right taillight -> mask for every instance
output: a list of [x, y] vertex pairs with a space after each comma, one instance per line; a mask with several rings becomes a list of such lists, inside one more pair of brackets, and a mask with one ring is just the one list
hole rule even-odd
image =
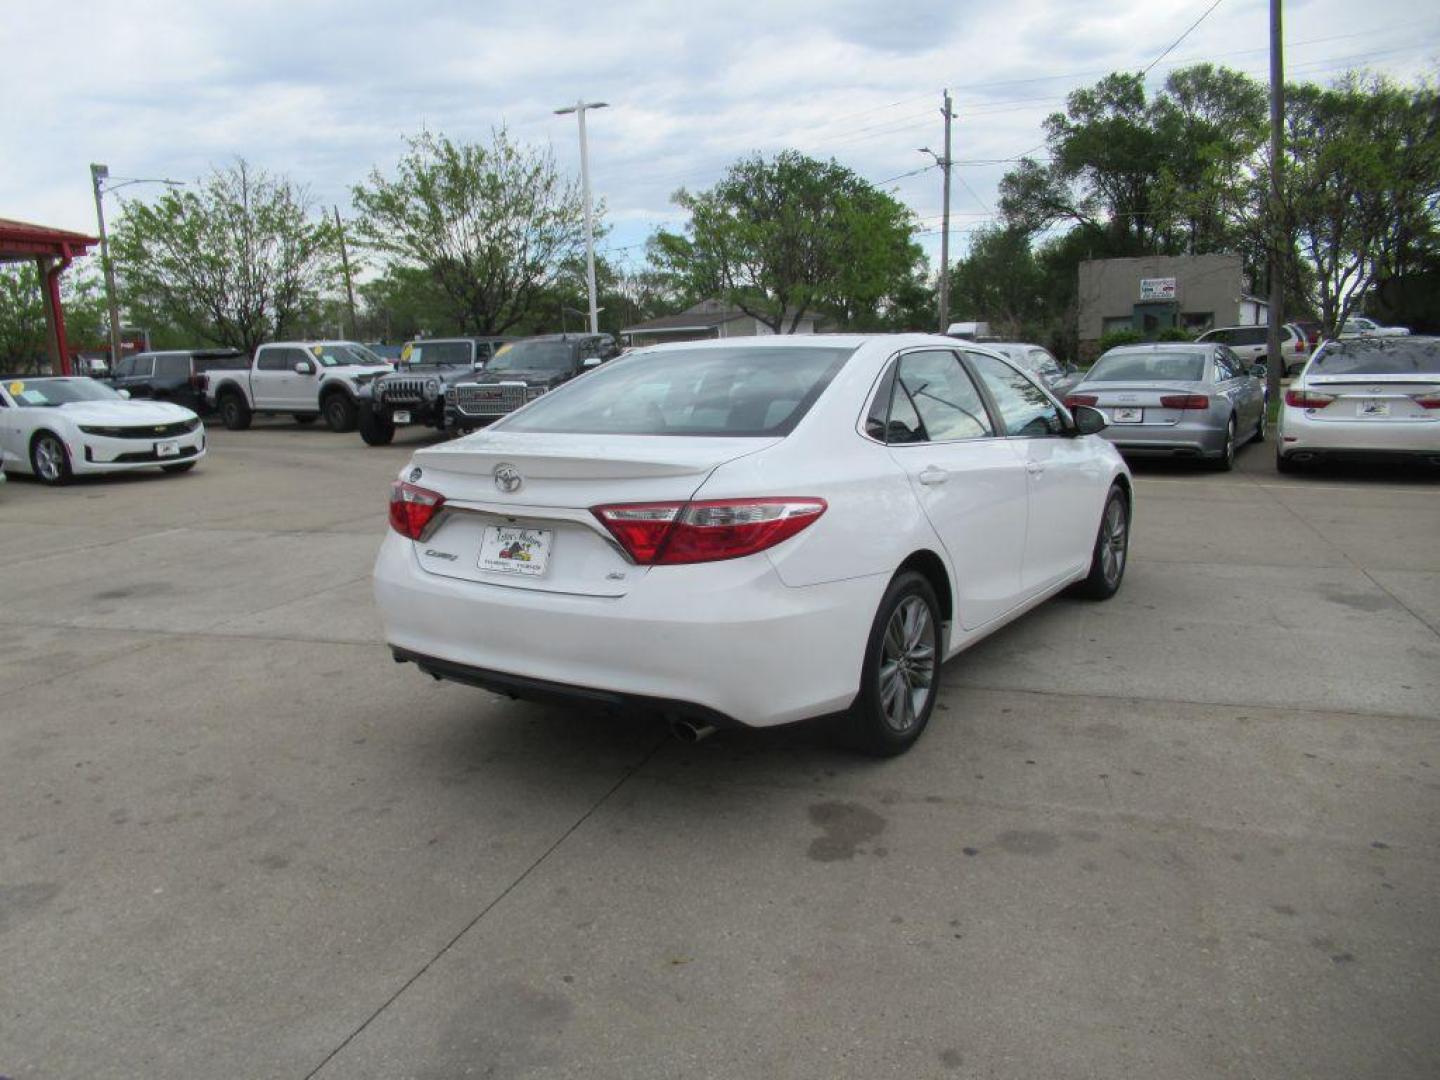
[[390, 525], [400, 534], [413, 540], [420, 540], [426, 528], [445, 502], [443, 495], [407, 482], [397, 480], [392, 484], [389, 508]]
[[1291, 388], [1285, 391], [1284, 401], [1287, 406], [1307, 409], [1324, 408], [1336, 399], [1334, 395], [1319, 393], [1311, 390]]
[[1440, 394], [1426, 394], [1418, 395], [1412, 398], [1416, 404], [1427, 410], [1440, 410]]
[[1160, 407], [1177, 410], [1204, 410], [1209, 408], [1210, 400], [1207, 395], [1191, 394], [1182, 395], [1165, 395], [1160, 398]]
[[1070, 394], [1064, 400], [1065, 405], [1070, 408], [1074, 408], [1078, 406], [1095, 406], [1098, 402], [1098, 396], [1090, 394]]
[[733, 559], [754, 554], [774, 546], [804, 530], [822, 515], [828, 506], [823, 499], [789, 496], [661, 503], [603, 505], [592, 508], [592, 512], [638, 565], [673, 565]]

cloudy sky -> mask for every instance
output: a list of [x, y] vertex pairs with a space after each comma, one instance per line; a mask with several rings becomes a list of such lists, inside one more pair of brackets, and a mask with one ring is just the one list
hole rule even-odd
[[[319, 202], [349, 211], [349, 187], [375, 166], [388, 171], [401, 150], [401, 135], [424, 129], [478, 139], [503, 122], [518, 139], [552, 146], [563, 169], [579, 169], [574, 118], [551, 113], [579, 96], [612, 103], [590, 121], [592, 183], [608, 207], [610, 257], [633, 264], [643, 260], [643, 241], [659, 225], [677, 221], [669, 196], [677, 187], [704, 188], [741, 154], [792, 147], [838, 161], [893, 189], [918, 215], [927, 249], [937, 250], [941, 178], [936, 170], [905, 176], [928, 162], [915, 148], [941, 145], [940, 92], [947, 85], [955, 95], [957, 178], [953, 200], [956, 245], [992, 214], [1005, 161], [1038, 148], [1043, 117], [1061, 106], [1066, 92], [1116, 69], [1143, 70], [1204, 13], [1211, 0], [951, 0], [799, 0], [703, 5], [655, 0], [560, 5], [536, 0], [186, 0], [69, 0], [6, 4], [0, 86], [0, 215], [94, 232], [88, 163], [107, 162], [114, 176], [193, 178], [238, 156], [308, 184]], [[1354, 66], [1410, 79], [1440, 70], [1440, 10], [1412, 0], [1288, 0], [1285, 14], [1288, 75], [1325, 82]], [[1155, 85], [1175, 66], [1209, 59], [1264, 77], [1267, 65], [1267, 0], [1225, 0], [1148, 75]]]

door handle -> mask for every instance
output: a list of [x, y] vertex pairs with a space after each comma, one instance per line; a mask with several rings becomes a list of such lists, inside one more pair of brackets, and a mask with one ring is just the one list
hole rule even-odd
[[918, 475], [917, 479], [921, 484], [930, 485], [935, 485], [944, 483], [948, 478], [948, 472], [938, 467], [931, 466], [922, 470]]
[[1040, 476], [1045, 470], [1045, 465], [1034, 461], [1028, 461], [1026, 464], [1026, 471], [1032, 476]]

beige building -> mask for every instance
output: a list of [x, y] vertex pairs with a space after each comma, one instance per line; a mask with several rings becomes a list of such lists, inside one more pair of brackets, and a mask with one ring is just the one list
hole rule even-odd
[[1128, 329], [1151, 335], [1175, 326], [1195, 334], [1217, 326], [1264, 324], [1267, 317], [1267, 303], [1249, 295], [1240, 255], [1217, 254], [1189, 256], [1152, 256], [1083, 261], [1078, 270], [1078, 337], [1081, 343], [1096, 343], [1107, 332]]

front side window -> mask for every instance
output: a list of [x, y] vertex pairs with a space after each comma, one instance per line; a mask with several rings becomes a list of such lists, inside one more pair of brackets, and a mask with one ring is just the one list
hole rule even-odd
[[954, 352], [941, 350], [905, 354], [900, 360], [892, 399], [888, 442], [934, 441], [943, 442], [992, 436], [994, 431], [981, 396]]
[[127, 357], [120, 360], [115, 369], [114, 376], [118, 378], [127, 377], [134, 374], [135, 357]]
[[980, 353], [970, 353], [969, 358], [997, 405], [1007, 432], [1010, 436], [1028, 438], [1064, 435], [1065, 423], [1061, 410], [1043, 390], [1027, 377], [1009, 365], [995, 358]]
[[152, 375], [154, 370], [154, 357], [150, 356], [136, 356], [132, 374], [138, 377], [148, 377]]
[[[784, 436], [793, 430], [853, 352], [851, 348], [810, 346], [716, 347], [640, 351], [614, 361], [539, 398], [495, 426], [508, 431], [634, 435]], [[524, 344], [502, 349], [487, 370], [509, 370], [501, 364]], [[548, 350], [560, 342], [538, 342]]]

